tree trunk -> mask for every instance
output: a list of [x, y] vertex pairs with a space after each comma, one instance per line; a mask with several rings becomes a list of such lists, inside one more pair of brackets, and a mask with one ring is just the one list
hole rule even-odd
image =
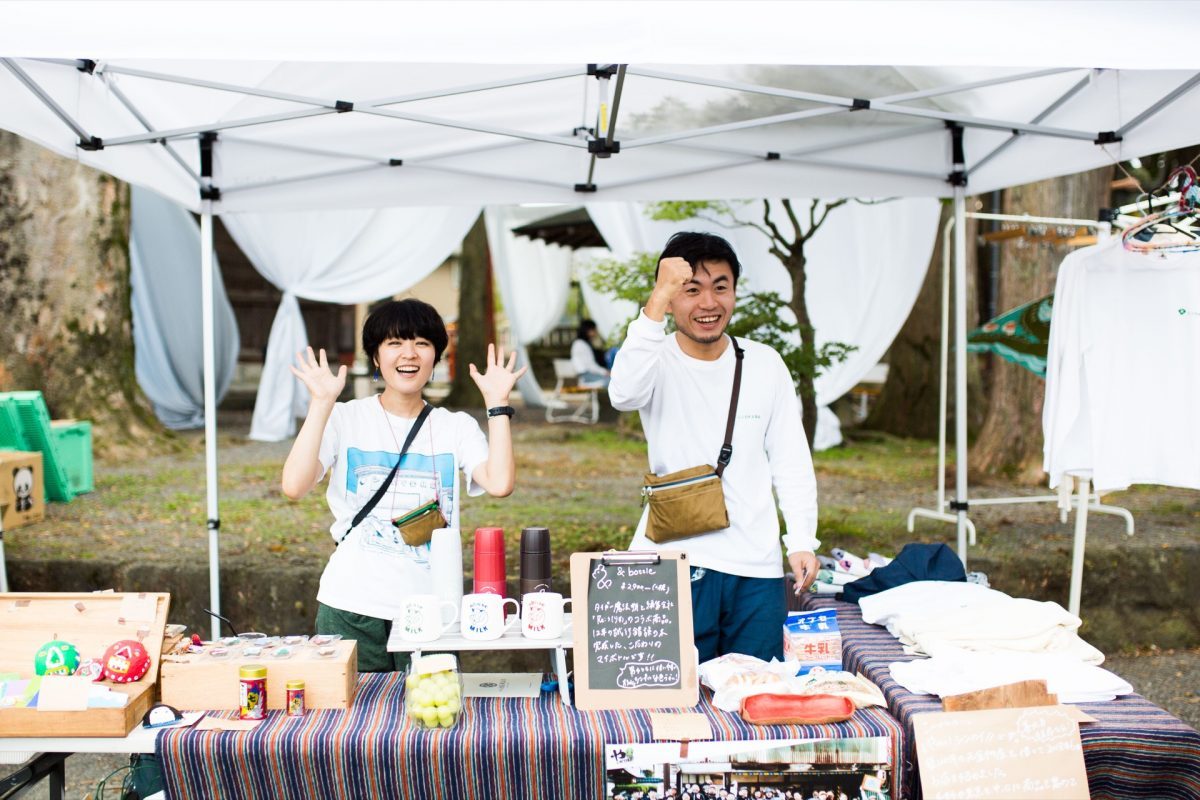
[[463, 408], [481, 408], [483, 403], [482, 396], [470, 376], [468, 364], [474, 363], [481, 372], [484, 368], [489, 340], [488, 323], [491, 299], [488, 242], [482, 213], [464, 239], [460, 262], [460, 289], [455, 370], [451, 391], [443, 402], [445, 406]]
[[[793, 255], [784, 262], [786, 267], [792, 278], [792, 294], [789, 304], [797, 320], [801, 342], [801, 350], [806, 364], [816, 364], [815, 332], [807, 310], [806, 293], [806, 260], [800, 243], [799, 247], [793, 250]], [[798, 389], [802, 408], [802, 422], [810, 450], [814, 440], [817, 421], [817, 405], [815, 399], [814, 376], [811, 371], [805, 371], [800, 377]]]
[[155, 438], [163, 432], [137, 385], [134, 371], [128, 250], [130, 196], [128, 184], [54, 154], [11, 133], [0, 131], [0, 319], [0, 391], [41, 390], [53, 417], [92, 420], [94, 448], [99, 452], [116, 454]]
[[[1038, 484], [1042, 479], [1044, 381], [1029, 371], [1007, 361], [994, 358], [987, 400], [987, 415], [971, 454], [972, 467], [982, 475], [1001, 475], [1021, 483]], [[1003, 213], [1082, 218], [1095, 218], [1098, 208], [1108, 205], [1113, 168], [1109, 167], [1093, 171], [1035, 183], [1006, 190], [1003, 197]], [[1014, 239], [1002, 243], [1001, 260], [1002, 268], [996, 307], [999, 313], [1053, 292], [1057, 269], [1069, 248]]]

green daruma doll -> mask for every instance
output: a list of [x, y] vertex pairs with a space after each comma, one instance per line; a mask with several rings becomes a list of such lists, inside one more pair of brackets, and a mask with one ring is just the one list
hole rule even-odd
[[61, 640], [53, 640], [43, 645], [36, 653], [34, 666], [36, 675], [73, 675], [80, 663], [80, 656], [78, 650], [72, 643]]

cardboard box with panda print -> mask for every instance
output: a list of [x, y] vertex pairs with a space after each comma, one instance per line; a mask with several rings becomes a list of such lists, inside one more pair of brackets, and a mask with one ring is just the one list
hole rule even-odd
[[10, 450], [0, 450], [0, 524], [4, 531], [44, 520], [45, 512], [43, 458], [41, 453]]

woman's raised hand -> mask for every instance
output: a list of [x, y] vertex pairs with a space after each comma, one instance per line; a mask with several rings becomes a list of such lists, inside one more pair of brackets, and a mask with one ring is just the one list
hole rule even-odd
[[485, 371], [481, 374], [474, 364], [469, 364], [469, 373], [481, 392], [488, 408], [507, 404], [510, 393], [517, 380], [528, 370], [526, 365], [515, 371], [517, 353], [511, 353], [507, 363], [505, 361], [503, 348], [489, 343]]
[[307, 355], [297, 351], [297, 361], [300, 367], [289, 365], [291, 372], [305, 385], [314, 401], [336, 402], [345, 386], [348, 367], [341, 365], [335, 375], [329, 368], [325, 350], [321, 349], [318, 357], [311, 346], [307, 348]]

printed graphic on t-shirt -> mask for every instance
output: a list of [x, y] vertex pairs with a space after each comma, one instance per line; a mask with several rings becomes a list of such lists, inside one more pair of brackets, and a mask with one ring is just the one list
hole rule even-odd
[[[405, 544], [398, 529], [390, 521], [417, 508], [435, 498], [435, 475], [438, 484], [436, 494], [446, 520], [452, 520], [456, 501], [455, 492], [454, 457], [452, 453], [439, 453], [434, 456], [406, 453], [386, 493], [358, 527], [359, 531], [354, 537], [356, 546], [377, 554], [406, 557], [421, 563], [428, 562], [428, 545], [413, 547]], [[346, 492], [349, 505], [357, 509], [363, 507], [386, 480], [396, 462], [397, 454], [383, 451], [365, 451], [352, 447], [347, 450]]]

